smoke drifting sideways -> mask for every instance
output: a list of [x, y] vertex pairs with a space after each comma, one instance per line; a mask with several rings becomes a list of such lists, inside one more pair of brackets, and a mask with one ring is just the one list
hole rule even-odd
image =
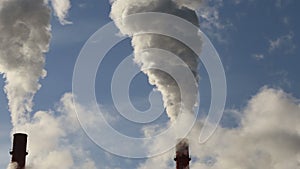
[[[160, 27], [164, 27], [164, 21], [156, 20], [155, 23], [149, 23], [149, 21], [143, 20], [145, 21], [127, 22], [126, 20], [126, 16], [147, 12], [157, 12], [174, 15], [190, 22], [198, 27], [198, 19], [194, 9], [201, 4], [202, 1], [196, 0], [190, 0], [186, 1], [180, 0], [175, 1], [171, 0], [116, 0], [112, 2], [112, 7], [110, 15], [115, 22], [121, 33], [125, 35], [132, 36], [132, 45], [134, 48], [134, 61], [140, 65], [141, 69], [148, 77], [150, 84], [155, 85], [162, 95], [167, 114], [171, 121], [173, 121], [179, 116], [180, 112], [187, 114], [193, 113], [193, 109], [197, 103], [196, 98], [197, 93], [192, 93], [188, 91], [180, 91], [180, 89], [189, 88], [198, 88], [198, 75], [197, 70], [199, 62], [198, 56], [187, 46], [182, 42], [174, 38], [163, 35], [160, 35], [152, 33], [140, 33], [149, 31], [146, 25], [153, 24]], [[161, 49], [172, 53], [182, 60], [191, 71], [196, 79], [196, 83], [186, 81], [185, 86], [187, 87], [181, 88], [168, 72], [156, 69], [146, 69], [150, 67], [168, 67], [172, 72], [176, 72], [183, 67], [183, 65], [179, 65], [169, 60], [167, 60], [162, 56], [158, 56], [157, 53], [149, 51], [144, 53], [147, 49], [152, 49], [154, 48]], [[187, 32], [184, 30], [178, 30], [183, 34], [187, 36], [194, 37], [198, 35], [197, 32]], [[181, 99], [181, 93], [186, 93], [187, 97]], [[184, 79], [186, 75], [179, 75]], [[168, 27], [165, 29], [173, 29]]]

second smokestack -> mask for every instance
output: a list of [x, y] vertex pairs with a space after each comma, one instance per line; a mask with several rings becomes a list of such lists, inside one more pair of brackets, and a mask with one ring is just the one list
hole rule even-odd
[[191, 159], [189, 155], [189, 146], [188, 139], [184, 139], [186, 138], [182, 139], [179, 139], [177, 144], [176, 147], [176, 157], [174, 159], [176, 162], [176, 169], [189, 169], [189, 162]]
[[21, 133], [15, 133], [13, 137], [13, 146], [12, 151], [10, 151], [11, 156], [12, 154], [11, 162], [13, 163], [17, 163], [18, 165], [17, 169], [23, 169], [25, 168], [26, 160], [26, 155], [28, 155], [27, 150], [26, 152], [27, 146], [27, 134]]

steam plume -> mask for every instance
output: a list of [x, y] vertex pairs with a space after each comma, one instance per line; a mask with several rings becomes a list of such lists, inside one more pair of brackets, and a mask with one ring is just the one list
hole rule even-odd
[[[8, 99], [14, 130], [20, 132], [25, 132], [29, 134], [28, 147], [30, 151], [26, 168], [30, 169], [43, 168], [63, 168], [67, 169], [72, 168], [87, 168], [96, 169], [95, 165], [83, 148], [82, 144], [71, 142], [75, 139], [67, 139], [77, 134], [79, 126], [77, 119], [74, 115], [72, 100], [71, 94], [66, 94], [61, 101], [61, 110], [57, 110], [61, 115], [54, 115], [52, 111], [39, 111], [30, 116], [29, 114], [32, 110], [34, 96], [41, 86], [38, 81], [46, 76], [46, 72], [44, 69], [45, 60], [44, 53], [48, 51], [50, 38], [50, 19], [51, 13], [48, 3], [49, 0], [0, 0], [0, 72], [6, 80], [5, 89]], [[69, 1], [64, 2], [52, 0], [52, 5], [61, 23], [66, 23], [65, 17], [70, 6]], [[16, 169], [18, 164], [12, 163], [8, 165], [8, 169]], [[70, 128], [65, 128], [68, 123]]]
[[[300, 164], [300, 113], [299, 98], [295, 98], [289, 93], [284, 92], [283, 90], [271, 88], [264, 86], [257, 94], [247, 101], [246, 107], [236, 111], [235, 115], [231, 114], [225, 114], [225, 117], [229, 115], [237, 120], [238, 127], [230, 128], [219, 126], [218, 129], [207, 143], [203, 144], [199, 144], [197, 139], [201, 129], [201, 122], [199, 121], [190, 132], [188, 136], [191, 149], [191, 155], [195, 160], [191, 160], [191, 168], [199, 169], [227, 169], [231, 168], [242, 169], [248, 169], [252, 168], [261, 169], [294, 169], [299, 168]], [[147, 159], [145, 163], [140, 165], [139, 169], [158, 168], [171, 169], [175, 167], [170, 166], [170, 161], [174, 156], [174, 151], [170, 151], [160, 156]], [[165, 142], [166, 138], [159, 138], [153, 145], [149, 146], [149, 150], [162, 146]]]
[[34, 95], [40, 88], [39, 79], [46, 77], [46, 71], [44, 70], [45, 58], [43, 53], [48, 51], [50, 36], [50, 10], [43, 0], [2, 0], [0, 4], [0, 72], [6, 80], [5, 91], [7, 95], [13, 126], [15, 127], [28, 121], [29, 116], [28, 112], [32, 111], [33, 102], [32, 102]]
[[[134, 48], [134, 61], [140, 65], [143, 72], [148, 76], [150, 84], [155, 85], [162, 94], [167, 113], [170, 119], [175, 120], [182, 105], [185, 109], [184, 112], [192, 112], [193, 109], [196, 103], [195, 99], [181, 98], [181, 92], [188, 92], [186, 91], [180, 91], [177, 83], [168, 73], [155, 69], [144, 69], [151, 65], [155, 67], [159, 65], [164, 65], [162, 66], [176, 69], [179, 66], [167, 60], [165, 60], [163, 56], [159, 56], [155, 53], [149, 52], [145, 54], [141, 54], [142, 51], [147, 49], [156, 48], [162, 49], [171, 52], [176, 55], [185, 62], [193, 73], [196, 79], [198, 78], [197, 69], [199, 60], [197, 55], [188, 47], [180, 41], [170, 37], [149, 33], [136, 35], [140, 31], [144, 31], [144, 26], [150, 24], [146, 21], [142, 21], [126, 24], [125, 16], [146, 12], [158, 12], [170, 14], [180, 17], [198, 26], [198, 20], [196, 14], [193, 9], [202, 2], [197, 0], [184, 1], [180, 0], [174, 1], [170, 0], [116, 0], [112, 2], [111, 17], [116, 23], [121, 32], [126, 35], [132, 36], [132, 45]], [[187, 36], [197, 36], [197, 32], [185, 32], [182, 30]], [[197, 84], [191, 83], [187, 83], [186, 85], [197, 87]], [[195, 98], [195, 93], [187, 93], [190, 97]], [[163, 25], [163, 21], [158, 20], [156, 24]], [[183, 74], [182, 78], [184, 78]]]

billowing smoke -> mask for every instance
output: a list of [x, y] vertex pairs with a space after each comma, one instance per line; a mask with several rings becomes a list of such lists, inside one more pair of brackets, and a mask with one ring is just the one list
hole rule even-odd
[[[5, 91], [7, 95], [9, 104], [9, 109], [11, 113], [12, 121], [14, 127], [24, 123], [29, 120], [29, 113], [32, 109], [34, 96], [41, 86], [38, 81], [46, 76], [46, 71], [44, 70], [45, 60], [44, 53], [48, 51], [51, 34], [50, 33], [50, 21], [51, 13], [46, 0], [1, 0], [0, 5], [0, 72], [6, 80]], [[68, 0], [61, 1], [51, 0], [54, 11], [62, 24], [71, 23], [65, 19], [68, 11], [71, 6]]]
[[[148, 76], [150, 84], [155, 85], [162, 94], [165, 107], [168, 115], [172, 122], [177, 116], [184, 106], [184, 112], [192, 112], [197, 100], [190, 98], [195, 98], [196, 93], [188, 93], [188, 91], [181, 91], [177, 82], [169, 73], [156, 69], [146, 69], [150, 67], [166, 67], [171, 68], [174, 72], [182, 68], [181, 65], [178, 64], [166, 59], [155, 52], [151, 52], [151, 51], [143, 53], [144, 50], [156, 48], [164, 50], [173, 53], [183, 61], [193, 73], [195, 79], [198, 79], [197, 69], [199, 61], [198, 56], [188, 47], [182, 42], [171, 37], [155, 34], [153, 33], [139, 34], [138, 33], [145, 31], [145, 25], [151, 24], [162, 25], [162, 28], [164, 23], [158, 19], [156, 23], [150, 23], [146, 20], [132, 23], [126, 23], [126, 16], [147, 12], [159, 12], [174, 15], [184, 19], [198, 26], [198, 20], [196, 14], [193, 9], [202, 2], [198, 0], [192, 0], [184, 1], [180, 0], [176, 1], [170, 0], [116, 0], [112, 2], [111, 17], [116, 23], [121, 32], [126, 35], [132, 36], [132, 45], [134, 48], [134, 60], [141, 66], [141, 70]], [[181, 30], [184, 35], [193, 37], [197, 36], [197, 32], [185, 32]], [[196, 83], [189, 83], [187, 80], [185, 85], [189, 85], [189, 88], [195, 88], [199, 85]], [[181, 98], [181, 93], [187, 93], [188, 98]], [[183, 73], [180, 78], [186, 78]]]
[[[80, 125], [77, 119], [76, 114], [74, 109], [73, 100], [72, 94], [66, 93], [57, 104], [57, 109], [49, 111], [40, 111], [36, 112], [32, 118], [30, 123], [28, 123], [22, 127], [28, 134], [28, 145], [29, 153], [27, 160], [26, 169], [54, 168], [71, 169], [81, 169], [83, 168], [96, 169], [95, 163], [90, 157], [89, 152], [84, 149], [86, 143], [81, 136], [82, 132], [80, 132]], [[84, 110], [89, 114], [89, 111]]]
[[[30, 169], [43, 168], [63, 168], [67, 169], [72, 168], [96, 168], [94, 163], [89, 157], [82, 147], [81, 143], [72, 142], [74, 139], [67, 139], [72, 136], [76, 138], [79, 124], [76, 118], [75, 118], [71, 95], [67, 94], [62, 98], [60, 106], [57, 111], [61, 115], [56, 115], [51, 111], [39, 111], [30, 115], [33, 105], [33, 98], [35, 94], [40, 88], [39, 80], [47, 75], [44, 69], [45, 61], [45, 57], [44, 53], [48, 51], [51, 34], [50, 32], [51, 28], [50, 23], [51, 11], [48, 4], [48, 0], [0, 0], [0, 72], [6, 80], [5, 89], [7, 96], [14, 132], [24, 132], [29, 135], [28, 144], [29, 154], [26, 168]], [[70, 7], [69, 1], [60, 2], [52, 0], [52, 5], [56, 14], [60, 21], [64, 24], [68, 23], [65, 19], [67, 12]], [[8, 169], [17, 169], [17, 163], [12, 163], [8, 165]], [[66, 128], [66, 124], [71, 128]]]
[[[90, 156], [89, 152], [85, 150], [88, 138], [82, 137], [83, 133], [80, 129], [80, 125], [77, 119], [74, 107], [72, 94], [66, 93], [57, 104], [57, 109], [46, 111], [39, 111], [35, 113], [29, 122], [21, 126], [21, 130], [28, 134], [28, 147], [29, 153], [26, 160], [26, 169], [37, 169], [44, 168], [48, 169], [52, 168], [73, 169], [82, 169], [86, 168], [91, 169], [96, 169], [96, 165]], [[79, 106], [77, 111], [83, 111], [91, 118], [96, 119], [94, 112], [95, 108], [91, 109], [92, 108], [87, 109], [82, 106]], [[12, 163], [8, 165], [7, 169], [16, 169], [18, 163]], [[98, 122], [95, 127], [99, 126]]]
[[[230, 115], [230, 122], [232, 126], [236, 126], [236, 122], [238, 127], [225, 126], [219, 126], [214, 134], [209, 141], [204, 144], [199, 144], [198, 139], [201, 128], [201, 122], [197, 123], [188, 135], [190, 146], [190, 152], [192, 159], [190, 168], [213, 169], [227, 169], [231, 168], [242, 169], [249, 169], [253, 168], [260, 169], [296, 169], [300, 168], [300, 107], [299, 98], [295, 98], [290, 94], [278, 89], [263, 87], [260, 91], [247, 102], [247, 106], [239, 110], [229, 110], [231, 113], [225, 113], [224, 119]], [[147, 159], [146, 162], [140, 165], [139, 169], [158, 168], [170, 169], [174, 168], [174, 160], [174, 151], [170, 151], [157, 157]], [[163, 146], [168, 138], [159, 138], [153, 145], [149, 146], [150, 150]], [[149, 127], [146, 131], [151, 130]], [[155, 129], [158, 130], [165, 130], [163, 129]]]
[[39, 79], [46, 77], [46, 72], [44, 69], [45, 60], [44, 53], [48, 51], [50, 37], [50, 10], [43, 0], [1, 0], [0, 5], [0, 72], [4, 77], [6, 81], [5, 89], [4, 89], [7, 95], [13, 125], [15, 128], [29, 120], [29, 112], [31, 112], [33, 104], [33, 98], [35, 94], [41, 86], [39, 83]]

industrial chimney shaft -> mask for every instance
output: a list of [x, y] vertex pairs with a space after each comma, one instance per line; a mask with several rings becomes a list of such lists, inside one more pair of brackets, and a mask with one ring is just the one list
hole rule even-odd
[[25, 167], [26, 159], [26, 155], [28, 155], [27, 150], [26, 152], [27, 144], [27, 134], [21, 133], [15, 133], [13, 137], [13, 144], [12, 151], [10, 151], [11, 156], [12, 154], [11, 162], [14, 163], [14, 162], [18, 164], [18, 165], [17, 169], [24, 169]]
[[189, 169], [189, 162], [191, 159], [189, 155], [189, 148], [188, 139], [179, 139], [177, 144], [176, 147], [176, 157], [174, 159], [176, 162], [176, 169]]

